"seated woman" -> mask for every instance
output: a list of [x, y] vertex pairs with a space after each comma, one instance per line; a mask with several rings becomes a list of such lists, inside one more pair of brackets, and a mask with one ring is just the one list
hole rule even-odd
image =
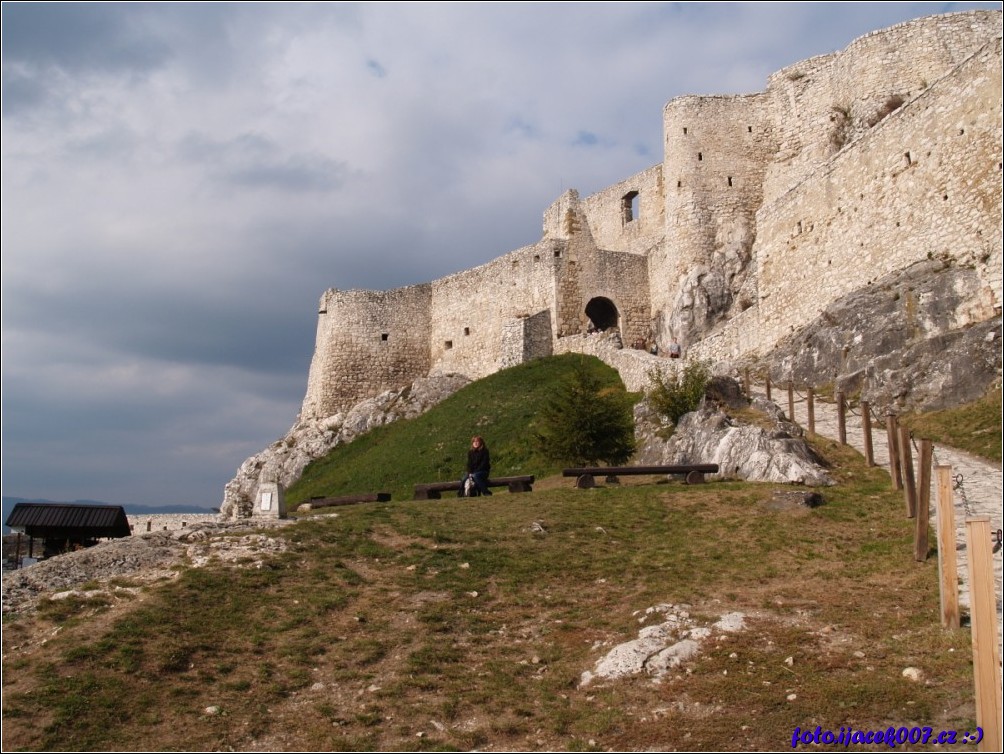
[[[461, 481], [461, 488], [459, 496], [475, 496], [492, 494], [487, 484], [490, 472], [490, 458], [489, 451], [482, 437], [474, 436], [471, 441], [471, 447], [468, 452], [466, 472]], [[468, 480], [471, 480], [472, 484], [468, 492]]]

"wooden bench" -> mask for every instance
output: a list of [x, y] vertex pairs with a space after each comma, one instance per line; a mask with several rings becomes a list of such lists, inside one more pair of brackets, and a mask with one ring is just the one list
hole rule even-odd
[[[440, 482], [414, 485], [414, 500], [441, 499], [441, 493], [449, 491], [460, 491], [462, 484], [458, 479], [454, 481]], [[531, 492], [535, 477], [531, 476], [499, 477], [487, 479], [487, 487], [508, 487], [509, 492], [513, 493], [526, 492]]]
[[365, 493], [336, 497], [313, 497], [306, 503], [300, 505], [297, 510], [311, 510], [326, 507], [350, 505], [359, 503], [370, 502], [389, 502], [392, 494], [384, 492], [378, 492], [376, 493]]
[[589, 467], [564, 469], [562, 473], [563, 477], [576, 477], [575, 487], [582, 489], [595, 487], [595, 476], [600, 475], [605, 476], [608, 483], [618, 483], [617, 477], [625, 475], [677, 475], [684, 476], [686, 484], [699, 484], [705, 481], [704, 475], [710, 473], [716, 473], [720, 470], [718, 464], [692, 464], [688, 465], [639, 466], [627, 467]]

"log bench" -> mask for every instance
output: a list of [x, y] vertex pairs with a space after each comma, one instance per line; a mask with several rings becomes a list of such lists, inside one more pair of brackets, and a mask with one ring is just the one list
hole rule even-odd
[[[421, 484], [414, 485], [414, 500], [441, 499], [442, 492], [453, 491], [460, 492], [462, 484], [459, 480], [451, 481]], [[528, 476], [500, 477], [487, 479], [487, 487], [507, 487], [510, 493], [531, 492], [535, 478], [532, 474]]]
[[699, 484], [705, 481], [704, 475], [710, 473], [716, 473], [720, 470], [718, 464], [690, 464], [686, 465], [637, 466], [627, 467], [588, 467], [564, 469], [562, 473], [563, 477], [576, 477], [576, 488], [584, 489], [595, 487], [595, 476], [600, 475], [605, 476], [608, 483], [618, 483], [617, 477], [625, 475], [674, 475], [683, 476], [686, 484]]
[[325, 507], [341, 506], [367, 502], [389, 502], [392, 494], [384, 492], [378, 492], [376, 493], [364, 493], [335, 497], [313, 497], [306, 503], [300, 505], [297, 510], [312, 510]]

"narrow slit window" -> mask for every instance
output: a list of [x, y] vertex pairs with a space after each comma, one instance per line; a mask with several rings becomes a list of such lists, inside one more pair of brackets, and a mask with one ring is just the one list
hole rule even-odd
[[698, 161], [703, 161], [703, 154], [702, 152], [698, 152]]
[[465, 327], [464, 326], [463, 331], [464, 336], [469, 336], [470, 334], [470, 329], [469, 327]]
[[624, 225], [638, 219], [639, 191], [630, 191], [622, 197], [622, 218]]

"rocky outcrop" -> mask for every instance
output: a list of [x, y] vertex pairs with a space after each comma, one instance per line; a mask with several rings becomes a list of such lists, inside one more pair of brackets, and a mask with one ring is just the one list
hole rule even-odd
[[[90, 601], [109, 603], [134, 596], [145, 584], [177, 577], [179, 564], [184, 562], [194, 567], [201, 567], [213, 562], [222, 562], [241, 567], [260, 568], [264, 558], [288, 549], [287, 540], [268, 536], [257, 530], [263, 527], [281, 527], [295, 522], [255, 520], [255, 531], [247, 531], [248, 523], [223, 522], [203, 523], [177, 530], [161, 529], [150, 533], [106, 541], [85, 549], [48, 558], [28, 567], [4, 574], [2, 584], [2, 609], [4, 616], [32, 609], [41, 598], [57, 600], [72, 597]], [[127, 580], [131, 586], [120, 585], [121, 580]]]
[[401, 419], [416, 417], [466, 385], [470, 380], [460, 375], [448, 374], [421, 378], [408, 387], [387, 391], [359, 403], [346, 412], [315, 420], [299, 420], [284, 437], [243, 463], [234, 478], [226, 485], [220, 516], [224, 519], [249, 517], [260, 481], [277, 481], [286, 488], [298, 480], [309, 463], [326, 455], [333, 449], [376, 427]]
[[[773, 403], [758, 397], [747, 403], [734, 380], [719, 377], [714, 379], [700, 408], [683, 416], [668, 441], [662, 439], [669, 429], [647, 401], [640, 402], [635, 408], [636, 434], [639, 449], [634, 462], [639, 465], [674, 465], [708, 463], [719, 464], [719, 477], [765, 482], [801, 484], [811, 486], [829, 486], [835, 483], [825, 470], [825, 463], [805, 441], [802, 429], [786, 419], [782, 411]], [[735, 419], [736, 409], [742, 409], [750, 420]]]
[[993, 301], [980, 299], [979, 292], [985, 288], [976, 270], [935, 259], [922, 262], [883, 278], [833, 303], [810, 325], [785, 339], [766, 360], [772, 379], [779, 381], [791, 379], [799, 386], [831, 384], [848, 395], [859, 395], [878, 408], [935, 410], [979, 399], [1001, 374], [1001, 316], [993, 310]]

